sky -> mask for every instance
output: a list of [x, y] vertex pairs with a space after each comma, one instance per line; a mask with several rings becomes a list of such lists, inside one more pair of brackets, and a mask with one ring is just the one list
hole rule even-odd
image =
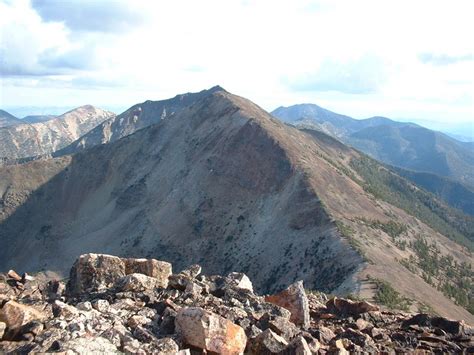
[[246, 97], [268, 110], [299, 103], [315, 103], [331, 110], [358, 118], [363, 118], [379, 115], [402, 120], [415, 120], [445, 127], [474, 123], [474, 20], [474, 1], [422, 1], [408, 1], [360, 0], [356, 1], [202, 0], [197, 1], [99, 0], [0, 0], [0, 108], [34, 107], [36, 111], [53, 107], [73, 107], [90, 104], [119, 111], [139, 102], [169, 98], [181, 93], [198, 91], [218, 84], [233, 93]]

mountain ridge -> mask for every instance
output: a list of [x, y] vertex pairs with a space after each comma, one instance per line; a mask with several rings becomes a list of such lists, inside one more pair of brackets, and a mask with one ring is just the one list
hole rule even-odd
[[84, 134], [101, 122], [116, 114], [95, 107], [91, 105], [85, 105], [69, 111], [53, 119], [42, 122], [32, 123], [23, 123], [11, 126], [0, 128], [0, 158], [11, 160], [33, 157], [50, 154], [59, 149], [65, 146]]
[[[360, 156], [357, 151], [324, 137], [315, 139], [304, 132], [285, 125], [253, 103], [243, 98], [219, 90], [182, 109], [171, 119], [166, 119], [112, 142], [95, 146], [72, 155], [35, 161], [20, 165], [0, 168], [1, 223], [0, 236], [0, 267], [23, 269], [36, 267], [60, 270], [81, 252], [99, 251], [120, 255], [147, 255], [175, 262], [180, 268], [183, 261], [201, 263], [207, 272], [239, 270], [252, 275], [258, 288], [268, 290], [285, 286], [301, 278], [311, 287], [338, 293], [356, 292], [370, 298], [374, 281], [365, 278], [369, 274], [393, 283], [405, 295], [433, 306], [439, 312], [470, 320], [472, 316], [399, 262], [399, 258], [408, 258], [412, 249], [400, 250], [397, 243], [416, 241], [419, 233], [430, 235], [429, 241], [439, 245], [441, 255], [450, 255], [460, 262], [471, 262], [467, 251], [414, 217], [365, 191], [361, 182], [348, 175], [358, 173], [349, 166], [349, 160]], [[393, 240], [383, 229], [394, 220], [410, 227]], [[44, 210], [45, 202], [51, 208]]]
[[[313, 128], [329, 134], [387, 164], [414, 171], [439, 175], [462, 184], [470, 191], [474, 191], [474, 149], [472, 144], [460, 142], [442, 133], [430, 130], [412, 123], [398, 122], [382, 117], [374, 117], [363, 120], [357, 120], [347, 116], [341, 115], [311, 104], [302, 104], [288, 107], [280, 107], [271, 113], [286, 122], [301, 128]], [[430, 191], [435, 193], [449, 201], [453, 201], [454, 196], [439, 194], [437, 188]], [[462, 201], [454, 206], [469, 206], [469, 201]], [[430, 180], [436, 180], [435, 175]], [[431, 184], [424, 187], [429, 189]], [[464, 212], [471, 211], [464, 208]]]

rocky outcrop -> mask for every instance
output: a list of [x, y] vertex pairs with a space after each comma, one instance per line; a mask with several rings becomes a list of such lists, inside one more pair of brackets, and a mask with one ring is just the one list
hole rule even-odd
[[[226, 276], [200, 274], [201, 268], [196, 264], [176, 274], [171, 274], [171, 265], [152, 259], [124, 259], [108, 255], [88, 254], [79, 257], [71, 270], [71, 279], [67, 286], [60, 280], [41, 281], [31, 277], [22, 277], [18, 281], [13, 272], [0, 276], [0, 353], [109, 353], [146, 354], [150, 353], [171, 354], [211, 353], [232, 354], [318, 354], [360, 352], [379, 353], [435, 352], [440, 353], [470, 353], [474, 348], [474, 329], [463, 322], [425, 314], [412, 314], [380, 311], [378, 307], [363, 301], [355, 302], [339, 298], [328, 299], [324, 294], [306, 294], [301, 283], [295, 283], [277, 295], [263, 297], [254, 293], [246, 275], [233, 273]], [[171, 281], [165, 286], [162, 281], [167, 277]], [[149, 274], [139, 273], [138, 269]], [[136, 268], [129, 265], [141, 265]]]
[[113, 286], [117, 286], [121, 291], [140, 291], [157, 287], [167, 288], [168, 282], [168, 278], [172, 272], [171, 264], [153, 259], [139, 259], [127, 258], [125, 259], [114, 256], [103, 254], [84, 254], [77, 259], [70, 272], [70, 278], [68, 289], [71, 295], [83, 294], [90, 291], [95, 292], [105, 290]]

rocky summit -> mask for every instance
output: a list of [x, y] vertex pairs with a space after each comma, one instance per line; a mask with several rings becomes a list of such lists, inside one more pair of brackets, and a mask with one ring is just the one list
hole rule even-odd
[[201, 267], [195, 264], [175, 274], [170, 263], [153, 259], [122, 258], [103, 254], [84, 254], [79, 257], [71, 268], [69, 280], [48, 279], [43, 275], [20, 275], [12, 270], [0, 276], [0, 353], [46, 353], [80, 354], [84, 353], [183, 354], [219, 353], [224, 354], [283, 354], [382, 353], [474, 353], [474, 328], [463, 322], [423, 313], [404, 313], [384, 311], [369, 302], [330, 297], [322, 293], [306, 293], [302, 282], [297, 282], [276, 294], [262, 296], [254, 293], [252, 282], [245, 274], [233, 272], [226, 276], [201, 274]]

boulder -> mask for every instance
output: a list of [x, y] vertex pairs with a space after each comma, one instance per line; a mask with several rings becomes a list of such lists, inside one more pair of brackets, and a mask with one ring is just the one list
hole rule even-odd
[[67, 289], [69, 294], [74, 295], [78, 295], [90, 292], [94, 292], [103, 291], [113, 286], [116, 281], [126, 275], [125, 268], [125, 264], [121, 258], [114, 256], [103, 254], [93, 254], [92, 253], [82, 255], [77, 259], [70, 271], [70, 278]]
[[160, 284], [160, 282], [158, 279], [138, 273], [132, 273], [134, 274], [127, 275], [117, 280], [115, 285], [115, 289], [122, 292], [131, 291], [136, 292], [148, 290], [152, 290]]
[[153, 259], [139, 259], [127, 258], [129, 259], [124, 259], [125, 263], [125, 272], [127, 275], [130, 274], [139, 273], [157, 279], [157, 287], [166, 288], [168, 285], [168, 279], [172, 272], [172, 266], [170, 263]]
[[266, 296], [265, 301], [285, 308], [291, 312], [290, 321], [305, 328], [309, 327], [310, 319], [308, 299], [305, 292], [302, 281], [298, 281], [279, 293], [274, 295]]
[[30, 306], [21, 304], [16, 302], [17, 301], [9, 300], [3, 307], [0, 311], [0, 322], [4, 322], [8, 331], [8, 337], [13, 337], [20, 331], [21, 327], [30, 322], [36, 320], [42, 321], [46, 318], [45, 314]]
[[229, 354], [242, 354], [245, 348], [247, 339], [243, 328], [216, 314], [205, 310], [199, 307], [190, 307], [179, 310], [176, 317], [176, 324], [183, 338], [183, 341], [188, 344], [210, 352]]
[[269, 329], [268, 329], [249, 341], [249, 345], [248, 352], [251, 354], [278, 354], [282, 352], [288, 345], [286, 340]]

